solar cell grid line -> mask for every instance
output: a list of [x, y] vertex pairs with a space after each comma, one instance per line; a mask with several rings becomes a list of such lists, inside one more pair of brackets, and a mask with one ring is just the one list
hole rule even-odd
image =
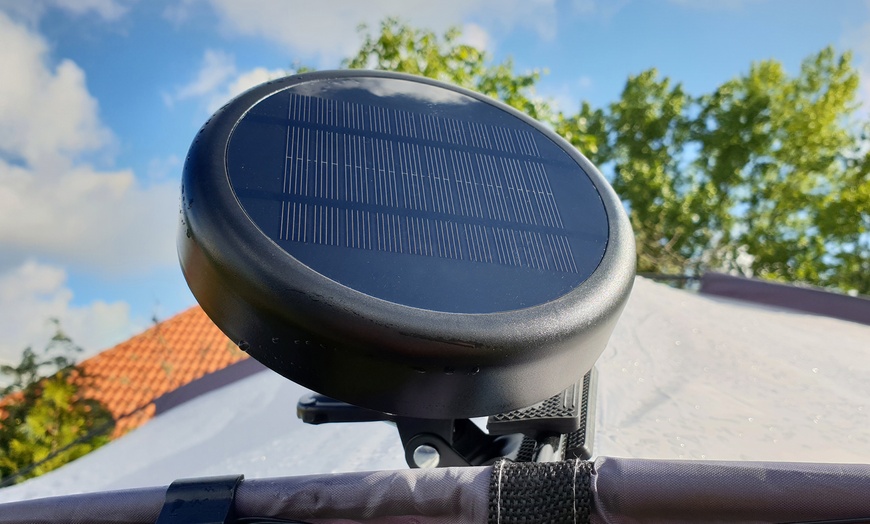
[[284, 175], [287, 180], [286, 188], [286, 192], [290, 194], [296, 194], [299, 178], [296, 174], [300, 171], [298, 163], [301, 161], [299, 157], [299, 136], [302, 130], [297, 127], [288, 126], [287, 149], [287, 159], [285, 163], [289, 172]]
[[513, 256], [504, 228], [498, 227], [493, 227], [494, 237], [494, 243], [496, 244], [500, 259], [500, 264], [512, 266], [515, 265], [513, 261]]
[[425, 139], [433, 141], [442, 142], [444, 141], [440, 124], [440, 119], [433, 115], [424, 114], [420, 116], [422, 133]]
[[459, 236], [458, 225], [454, 222], [448, 222], [445, 222], [446, 237], [453, 259], [462, 259], [461, 242]]
[[493, 148], [500, 151], [505, 151], [505, 146], [503, 143], [503, 136], [499, 133], [499, 129], [493, 126], [488, 126], [487, 130], [490, 135]]
[[483, 226], [479, 224], [474, 224], [472, 227], [481, 247], [481, 251], [482, 261], [488, 263], [492, 263], [492, 257], [490, 245], [490, 239], [488, 238], [487, 229]]
[[410, 225], [409, 221], [411, 216], [405, 214], [404, 219], [405, 227], [407, 242], [408, 250], [409, 254], [415, 255], [419, 253], [417, 253], [417, 243], [415, 238], [413, 229]]
[[568, 238], [562, 235], [561, 240], [565, 248], [565, 253], [567, 257], [568, 262], [568, 266], [566, 272], [577, 273], [578, 271], [577, 265], [572, 251], [568, 242]]
[[390, 112], [392, 116], [395, 121], [395, 136], [405, 136], [404, 127], [402, 119], [402, 111], [398, 109], [394, 109]]
[[424, 223], [425, 227], [425, 235], [427, 239], [427, 242], [429, 246], [429, 252], [430, 256], [435, 256], [433, 243], [432, 243], [431, 220], [426, 218]]
[[502, 204], [496, 195], [496, 187], [493, 173], [494, 169], [491, 157], [477, 153], [473, 155], [476, 166], [476, 171], [480, 176], [481, 188], [483, 192], [486, 209], [486, 214], [491, 220], [505, 221], [506, 219], [502, 209]]
[[477, 251], [476, 247], [473, 243], [468, 231], [468, 224], [463, 222], [462, 227], [463, 236], [465, 243], [470, 261], [477, 261]]
[[522, 229], [519, 233], [521, 243], [523, 247], [523, 251], [525, 254], [527, 267], [538, 269], [536, 254], [530, 242], [530, 236], [528, 231], [522, 231]]
[[420, 230], [417, 226], [417, 222], [416, 217], [405, 215], [405, 225], [408, 229], [408, 252], [415, 255], [423, 255], [423, 241], [420, 237]]
[[435, 238], [435, 247], [437, 250], [437, 256], [444, 258], [449, 258], [445, 248], [444, 237], [441, 226], [441, 222], [438, 219], [434, 220]]
[[464, 246], [468, 255], [468, 260], [475, 262], [481, 262], [481, 247], [474, 236], [473, 231], [473, 225], [466, 222], [462, 224], [462, 226], [459, 230], [460, 235], [465, 239]]
[[575, 274], [578, 270], [574, 256], [567, 237], [561, 234], [560, 236], [565, 253], [568, 259], [569, 265], [569, 270]]
[[361, 226], [359, 222], [359, 210], [352, 209], [350, 212], [351, 217], [350, 222], [350, 229], [351, 243], [349, 247], [356, 248], [360, 248], [362, 243], [360, 229], [361, 231]]
[[346, 160], [349, 164], [349, 176], [346, 180], [350, 187], [350, 201], [355, 202], [363, 202], [363, 192], [361, 183], [364, 179], [365, 173], [362, 168], [364, 155], [363, 138], [359, 135], [349, 134], [346, 135], [349, 147], [345, 150]]
[[552, 189], [547, 175], [543, 165], [535, 162], [536, 163], [530, 163], [532, 176], [536, 179], [543, 189], [544, 193], [546, 197], [545, 201], [548, 212], [554, 226], [558, 228], [564, 228], [560, 212], [556, 204]]
[[455, 208], [452, 193], [450, 189], [450, 181], [446, 174], [448, 173], [446, 154], [444, 149], [428, 147], [424, 147], [423, 149], [427, 159], [427, 165], [432, 176], [430, 178], [433, 188], [433, 207], [437, 212], [455, 214]]
[[288, 231], [287, 229], [288, 240], [296, 241], [296, 230], [299, 226], [299, 222], [296, 218], [296, 202], [292, 202], [287, 208], [287, 217]]
[[419, 217], [410, 217], [411, 219], [409, 226], [413, 232], [415, 248], [415, 254], [420, 255], [428, 255], [425, 244], [425, 240], [422, 235], [422, 229], [420, 226], [420, 221]]
[[471, 158], [471, 154], [466, 151], [461, 151], [459, 156], [460, 164], [460, 174], [471, 213], [470, 216], [480, 218], [486, 218], [479, 200], [474, 174], [475, 170], [474, 165]]
[[513, 217], [516, 222], [528, 224], [529, 221], [526, 215], [525, 211], [517, 185], [515, 175], [515, 167], [513, 159], [501, 157], [500, 162], [505, 179], [506, 192], [512, 205]]
[[308, 204], [304, 204], [300, 206], [300, 224], [301, 238], [302, 242], [308, 242], [308, 226], [309, 208]]
[[293, 238], [290, 240], [299, 241], [307, 241], [306, 233], [307, 213], [307, 204], [298, 204], [294, 203], [293, 207], [292, 222], [294, 224], [293, 233]]
[[392, 207], [398, 207], [398, 193], [396, 171], [395, 161], [396, 155], [393, 142], [387, 142], [389, 152], [387, 154], [390, 161], [387, 173], [387, 184], [388, 182], [387, 193], [389, 196], [389, 205]]
[[300, 156], [300, 161], [298, 165], [299, 169], [297, 175], [299, 179], [299, 186], [297, 189], [297, 194], [303, 195], [307, 195], [308, 185], [308, 176], [307, 176], [308, 167], [310, 138], [311, 130], [306, 128], [300, 134], [299, 144], [300, 148], [299, 152]]
[[468, 216], [474, 216], [471, 199], [468, 189], [468, 185], [465, 178], [467, 173], [467, 169], [464, 160], [464, 151], [451, 150], [451, 158], [453, 162], [454, 185], [456, 190], [457, 199], [460, 204], [460, 209], [463, 215]]
[[375, 164], [373, 165], [374, 187], [374, 203], [382, 206], [386, 205], [385, 174], [385, 167], [386, 161], [383, 157], [383, 152], [379, 140], [373, 139], [372, 146], [374, 153]]
[[309, 145], [311, 149], [311, 154], [309, 158], [308, 173], [309, 182], [311, 186], [311, 191], [310, 195], [316, 197], [321, 197], [322, 182], [321, 175], [321, 164], [323, 152], [322, 135], [322, 131], [315, 128], [313, 139]]
[[428, 219], [424, 219], [419, 216], [415, 218], [418, 235], [421, 241], [422, 250], [422, 254], [426, 256], [432, 256], [431, 239], [427, 234], [427, 225]]
[[412, 177], [412, 181], [414, 185], [416, 198], [415, 202], [417, 210], [427, 211], [429, 206], [427, 204], [427, 198], [425, 189], [427, 185], [424, 180], [424, 173], [422, 169], [422, 164], [420, 158], [419, 146], [413, 143], [411, 149], [412, 153], [411, 157]]
[[287, 224], [287, 221], [285, 216], [285, 212], [287, 204], [286, 200], [282, 199], [281, 204], [280, 224], [279, 229], [279, 240], [286, 240], [285, 235], [285, 228]]
[[368, 226], [368, 222], [367, 218], [368, 212], [364, 210], [356, 210], [359, 236], [358, 245], [360, 249], [370, 249], [370, 245], [368, 241], [370, 237], [367, 226]]
[[449, 122], [453, 136], [453, 143], [459, 145], [463, 145], [467, 144], [464, 131], [460, 121], [453, 119], [444, 119]]
[[565, 262], [565, 271], [577, 273], [577, 266], [567, 238], [563, 235], [557, 235], [556, 239], [560, 254], [563, 258]]
[[385, 221], [382, 213], [379, 212], [375, 214], [377, 235], [378, 242], [377, 243], [379, 250], [387, 252], [390, 252], [391, 250], [388, 243], [388, 239], [386, 234]]
[[336, 226], [335, 215], [337, 208], [330, 206], [324, 206], [324, 211], [326, 226], [326, 244], [331, 246], [335, 246], [335, 228]]
[[532, 247], [528, 241], [527, 236], [528, 231], [520, 230], [516, 232], [519, 234], [519, 242], [522, 247], [522, 251], [525, 258], [525, 266], [529, 268], [537, 268], [536, 262], [534, 254]]
[[540, 248], [542, 247], [539, 240], [539, 234], [535, 232], [526, 231], [527, 242], [529, 243], [530, 249], [534, 256], [535, 263], [535, 267], [542, 270], [547, 269], [547, 257], [545, 252]]
[[400, 184], [402, 187], [402, 195], [403, 199], [402, 203], [404, 208], [410, 208], [412, 204], [411, 202], [410, 187], [407, 180], [410, 178], [411, 165], [410, 158], [410, 145], [402, 141], [399, 145], [399, 176]]
[[486, 219], [493, 219], [489, 210], [489, 204], [487, 200], [485, 184], [483, 178], [483, 174], [480, 170], [479, 163], [474, 160], [472, 153], [466, 153], [467, 159], [467, 167], [472, 188], [472, 193], [476, 207], [478, 217]]
[[542, 235], [536, 231], [534, 234], [534, 240], [537, 247], [537, 251], [541, 254], [541, 259], [543, 263], [543, 269], [550, 271], [550, 261], [551, 255], [545, 247], [543, 243]]
[[533, 189], [530, 183], [529, 173], [526, 168], [526, 162], [516, 161], [518, 184], [523, 194], [523, 201], [526, 207], [534, 225], [539, 223], [539, 217], [542, 217], [542, 212], [537, 205], [537, 194]]
[[[441, 222], [418, 216], [392, 227], [400, 217], [390, 212], [374, 215], [365, 210], [354, 210], [346, 221], [346, 246], [361, 249], [389, 250], [393, 238], [400, 240], [396, 244], [414, 254], [455, 257], [466, 250], [471, 260], [548, 270], [552, 266], [569, 271], [576, 266], [567, 237], [545, 237], [522, 226], [563, 227], [543, 163], [512, 155], [538, 156], [533, 135], [520, 130], [375, 106], [292, 95], [289, 113], [297, 122], [304, 121], [317, 127], [288, 126], [283, 191], [288, 194], [337, 200], [342, 189], [345, 202], [452, 215], [519, 224], [520, 229], [488, 227], [464, 220]], [[344, 206], [311, 208], [294, 205], [292, 212], [283, 201], [279, 237], [291, 237], [305, 242], [310, 228], [314, 243], [329, 244], [342, 233], [336, 219]], [[446, 147], [447, 143], [510, 153], [506, 156]], [[396, 139], [416, 136], [434, 143], [428, 146]], [[352, 130], [368, 131], [393, 137], [362, 136]], [[323, 125], [348, 129], [349, 134], [319, 127]], [[339, 177], [339, 165], [344, 164], [344, 177]], [[290, 234], [291, 222], [298, 227]]]
[[454, 250], [457, 259], [462, 260], [464, 259], [464, 254], [462, 248], [461, 238], [461, 234], [459, 230], [459, 225], [455, 222], [448, 222], [448, 228], [450, 232], [450, 238], [453, 245]]
[[512, 229], [506, 229], [506, 235], [512, 256], [513, 264], [518, 267], [522, 267], [524, 259], [523, 257], [522, 248], [516, 237], [516, 231]]
[[473, 146], [481, 149], [489, 147], [488, 141], [482, 125], [476, 122], [468, 122], [469, 130], [469, 137]]
[[312, 204], [311, 209], [313, 211], [312, 224], [313, 228], [311, 232], [311, 241], [316, 244], [324, 244], [320, 241], [320, 237], [323, 232], [323, 228], [318, 228], [318, 215], [320, 210], [320, 206], [316, 204]]
[[549, 204], [548, 199], [552, 199], [552, 195], [547, 195], [539, 179], [536, 175], [536, 162], [523, 161], [523, 166], [530, 186], [529, 188], [534, 197], [537, 209], [542, 220], [543, 225], [550, 227], [557, 227]]
[[329, 165], [330, 179], [330, 188], [328, 198], [334, 199], [338, 199], [338, 192], [339, 178], [338, 174], [339, 170], [339, 155], [340, 151], [339, 147], [338, 138], [335, 133], [330, 133], [330, 161]]
[[361, 245], [361, 240], [359, 218], [359, 211], [354, 209], [350, 210], [351, 217], [350, 224], [351, 243], [350, 247], [355, 248], [359, 248]]
[[399, 253], [403, 255], [404, 251], [401, 241], [400, 221], [398, 215], [390, 215], [391, 231], [393, 238], [392, 240], [395, 247], [394, 249], [397, 248]]
[[287, 188], [288, 181], [291, 177], [289, 171], [291, 162], [290, 157], [290, 153], [291, 135], [294, 130], [293, 126], [287, 126], [287, 130], [285, 142], [285, 147], [284, 170], [282, 184], [282, 194], [286, 194], [288, 191], [288, 186]]
[[513, 174], [518, 197], [528, 224], [538, 225], [538, 215], [535, 211], [533, 204], [532, 196], [528, 188], [526, 178], [524, 175], [522, 162], [512, 158], [512, 164], [515, 170]]
[[386, 234], [385, 242], [389, 247], [389, 252], [400, 252], [398, 238], [398, 232], [394, 222], [395, 220], [395, 215], [390, 215], [388, 214], [383, 217], [385, 228], [385, 236]]
[[290, 240], [297, 241], [300, 237], [297, 233], [299, 226], [301, 221], [297, 219], [297, 210], [298, 204], [293, 201], [292, 206], [288, 207], [288, 222], [291, 226], [289, 233], [291, 235]]
[[344, 227], [345, 235], [345, 240], [344, 247], [352, 247], [352, 243], [350, 238], [351, 234], [350, 217], [350, 212], [349, 208], [344, 210], [345, 224], [345, 229]]
[[395, 167], [394, 157], [392, 153], [393, 147], [393, 143], [385, 140], [375, 140], [374, 143], [377, 153], [375, 156], [378, 162], [377, 177], [377, 186], [380, 192], [380, 196], [376, 201], [379, 205], [391, 207], [395, 207], [396, 203], [396, 194], [395, 181], [393, 174]]
[[321, 154], [320, 166], [321, 168], [321, 197], [328, 199], [333, 199], [331, 188], [331, 184], [332, 176], [331, 169], [333, 149], [334, 133], [328, 131], [324, 131], [321, 138], [323, 150]]
[[324, 99], [317, 97], [313, 97], [312, 96], [315, 108], [314, 117], [316, 122], [325, 122], [325, 108], [326, 104]]

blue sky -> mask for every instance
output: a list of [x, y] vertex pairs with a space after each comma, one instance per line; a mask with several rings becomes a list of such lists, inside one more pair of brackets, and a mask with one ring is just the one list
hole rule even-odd
[[0, 362], [12, 360], [28, 344], [41, 345], [50, 334], [49, 317], [59, 317], [69, 333], [92, 354], [148, 327], [153, 316], [162, 320], [194, 304], [180, 273], [175, 252], [175, 222], [181, 164], [193, 135], [214, 109], [244, 89], [292, 70], [295, 64], [332, 69], [357, 48], [361, 38], [355, 29], [361, 22], [374, 26], [386, 16], [399, 16], [414, 25], [441, 31], [454, 24], [463, 28], [466, 40], [487, 50], [497, 59], [513, 56], [518, 70], [547, 69], [537, 92], [571, 111], [584, 99], [599, 107], [617, 99], [627, 76], [654, 67], [698, 95], [747, 70], [752, 61], [775, 58], [795, 73], [802, 59], [828, 45], [855, 51], [855, 65], [862, 73], [862, 98], [870, 99], [870, 1], [821, 2], [800, 0], [515, 0], [369, 1], [194, 0], [162, 1], [110, 0], [0, 0], [0, 334]]

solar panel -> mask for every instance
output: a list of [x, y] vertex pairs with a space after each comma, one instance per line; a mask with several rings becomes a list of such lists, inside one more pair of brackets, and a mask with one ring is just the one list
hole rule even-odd
[[[183, 269], [195, 295], [220, 328], [272, 368], [319, 391], [375, 409], [415, 411], [412, 394], [398, 409], [388, 394], [444, 389], [439, 377], [472, 376], [457, 391], [490, 387], [480, 375], [503, 375], [513, 357], [493, 361], [498, 351], [525, 361], [538, 351], [541, 363], [528, 365], [527, 371], [554, 365], [547, 348], [570, 355], [577, 307], [596, 286], [627, 288], [634, 268], [627, 222], [608, 184], [584, 157], [545, 127], [503, 105], [469, 91], [410, 76], [368, 72], [330, 72], [296, 76], [266, 84], [234, 100], [205, 125], [190, 151], [183, 182], [182, 229], [179, 245]], [[354, 361], [359, 371], [375, 364], [394, 390], [372, 394], [364, 380], [349, 379], [327, 370]], [[580, 350], [567, 371], [555, 370], [558, 383], [584, 375], [598, 354]], [[541, 394], [499, 394], [496, 404], [513, 409]], [[455, 393], [432, 396], [430, 408], [443, 413], [456, 410]], [[477, 415], [496, 408], [488, 401], [465, 401]], [[540, 336], [508, 332], [521, 326], [534, 330]], [[616, 270], [620, 277], [607, 284], [598, 281]], [[257, 329], [281, 334], [272, 337], [256, 333]], [[625, 297], [610, 295], [619, 308]], [[553, 320], [554, 308], [567, 317]]]

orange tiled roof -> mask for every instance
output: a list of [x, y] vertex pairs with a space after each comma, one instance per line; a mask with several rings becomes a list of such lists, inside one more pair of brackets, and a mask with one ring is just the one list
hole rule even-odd
[[[89, 378], [81, 391], [83, 395], [100, 401], [112, 414], [117, 421], [113, 439], [143, 424], [155, 415], [155, 398], [208, 374], [248, 357], [212, 323], [199, 306], [195, 306], [79, 364]], [[144, 405], [144, 409], [131, 413]]]

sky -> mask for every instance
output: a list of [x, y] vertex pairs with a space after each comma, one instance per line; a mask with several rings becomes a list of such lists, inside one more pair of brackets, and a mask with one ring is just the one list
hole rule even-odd
[[180, 175], [184, 157], [196, 131], [218, 107], [247, 88], [305, 65], [321, 69], [335, 68], [361, 44], [360, 23], [374, 28], [386, 16], [397, 16], [414, 25], [442, 32], [450, 26], [462, 27], [465, 41], [485, 49], [496, 60], [512, 57], [518, 71], [547, 70], [536, 91], [569, 112], [584, 100], [601, 107], [617, 99], [627, 77], [653, 67], [682, 84], [691, 94], [701, 94], [748, 70], [753, 61], [775, 58], [794, 74], [803, 59], [831, 44], [839, 51], [854, 50], [854, 63], [862, 75], [862, 98], [870, 101], [870, 1], [819, 2], [799, 0], [444, 0], [440, 1], [266, 0], [239, 2], [228, 0], [0, 0], [0, 363], [16, 361], [23, 347], [41, 348], [52, 333], [51, 318], [58, 318], [66, 332], [91, 355], [195, 304], [179, 268], [175, 246]]

